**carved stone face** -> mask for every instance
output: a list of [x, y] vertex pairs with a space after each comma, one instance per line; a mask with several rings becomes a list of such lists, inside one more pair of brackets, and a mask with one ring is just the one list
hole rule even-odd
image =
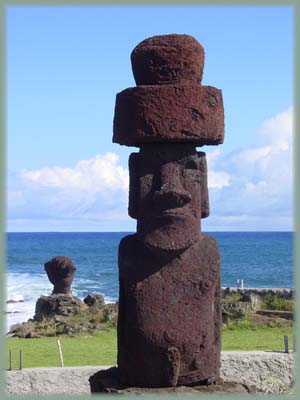
[[156, 144], [142, 147], [139, 153], [131, 154], [129, 163], [130, 169], [130, 184], [129, 215], [137, 220], [137, 235], [147, 245], [165, 250], [174, 251], [184, 250], [199, 239], [200, 229], [200, 219], [209, 216], [209, 210], [207, 184], [207, 171], [205, 153], [197, 152], [193, 145], [171, 144]]

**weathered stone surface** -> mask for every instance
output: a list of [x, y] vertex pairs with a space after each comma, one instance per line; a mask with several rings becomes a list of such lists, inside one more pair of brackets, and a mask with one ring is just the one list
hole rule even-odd
[[233, 382], [224, 382], [221, 380], [218, 384], [202, 385], [194, 385], [190, 387], [182, 385], [175, 387], [174, 386], [154, 388], [143, 388], [125, 385], [120, 382], [119, 370], [115, 367], [108, 369], [99, 371], [89, 378], [92, 393], [99, 393], [136, 394], [152, 394], [161, 395], [169, 393], [193, 393], [193, 394], [201, 392], [208, 393], [216, 393], [220, 394], [225, 393], [256, 393], [261, 391], [254, 386]]
[[192, 36], [186, 35], [180, 35], [174, 34], [168, 35], [156, 36], [146, 39], [137, 45], [132, 52], [131, 58], [133, 74], [137, 85], [149, 85], [177, 83], [183, 84], [190, 83], [200, 83], [202, 78], [204, 63], [204, 49]]
[[13, 336], [21, 338], [31, 338], [35, 337], [33, 324], [24, 322], [25, 323], [18, 323], [11, 326], [10, 329], [9, 333], [12, 337]]
[[58, 256], [45, 263], [44, 267], [50, 281], [54, 285], [53, 294], [69, 294], [75, 271], [76, 267], [71, 259], [67, 257], [63, 256]]
[[215, 384], [219, 383], [221, 330], [220, 258], [216, 242], [211, 238], [200, 233], [200, 219], [209, 216], [209, 204], [207, 184], [207, 169], [205, 153], [197, 152], [195, 146], [223, 143], [224, 134], [224, 111], [221, 91], [213, 87], [198, 85], [203, 74], [204, 50], [193, 38], [182, 35], [166, 35], [148, 39], [137, 46], [132, 53], [132, 63], [136, 82], [143, 85], [128, 89], [117, 95], [114, 120], [113, 139], [116, 143], [140, 147], [140, 152], [130, 156], [129, 215], [137, 219], [137, 234], [123, 238], [119, 247], [119, 276], [120, 282], [118, 332], [118, 381], [121, 385], [148, 388], [175, 387], [180, 385]]
[[250, 301], [251, 295], [256, 295], [262, 299], [270, 294], [282, 299], [291, 300], [294, 298], [294, 289], [286, 288], [254, 288], [248, 287], [243, 289], [234, 287], [227, 287], [222, 289], [222, 296], [223, 298], [237, 294], [241, 296], [243, 301]]
[[117, 326], [118, 310], [118, 304], [112, 303], [105, 304], [102, 294], [93, 294], [86, 296], [83, 303], [80, 299], [69, 295], [56, 294], [48, 296], [41, 296], [36, 303], [36, 307], [35, 316], [22, 324], [16, 324], [11, 326], [7, 336], [28, 338], [37, 337], [45, 337], [64, 334], [74, 334], [83, 333], [92, 334], [96, 331], [102, 330], [107, 328], [107, 323], [113, 326]]
[[294, 313], [289, 311], [270, 310], [257, 310], [256, 312], [257, 314], [267, 316], [281, 318], [286, 319], [290, 319], [290, 320], [294, 319]]
[[[287, 354], [278, 352], [249, 351], [245, 352], [234, 351], [236, 352], [222, 352], [221, 357], [221, 376], [224, 382], [234, 382], [249, 386], [254, 386], [266, 393], [274, 394], [285, 393], [292, 395], [294, 390], [292, 386], [294, 382], [294, 353]], [[29, 395], [40, 394], [72, 394], [77, 395], [84, 394], [89, 395], [91, 390], [89, 382], [89, 378], [100, 370], [107, 370], [109, 367], [99, 366], [84, 366], [76, 367], [26, 368], [22, 370], [5, 371], [5, 380], [6, 384], [4, 389], [7, 394], [25, 394]], [[166, 390], [180, 392], [183, 387], [173, 387]], [[140, 393], [146, 393], [148, 389], [142, 389]], [[149, 389], [154, 393], [160, 389]], [[194, 387], [183, 388], [192, 391]]]
[[224, 110], [221, 90], [209, 86], [159, 85], [154, 86], [139, 86], [127, 89], [119, 93], [116, 98], [113, 142], [129, 146], [140, 146], [147, 143], [160, 143], [171, 142], [192, 143], [196, 146], [222, 144], [224, 139]]
[[286, 353], [278, 351], [273, 352], [269, 351], [232, 351], [230, 352], [222, 352], [221, 357], [221, 376], [224, 381], [233, 381], [245, 384], [250, 384], [254, 385], [260, 390], [266, 393], [283, 393], [288, 390], [290, 392], [292, 387], [294, 384], [294, 353]]
[[219, 376], [220, 330], [221, 319], [220, 296], [220, 263], [218, 250], [214, 240], [204, 234], [195, 244], [176, 256], [167, 252], [151, 251], [134, 235], [125, 237], [120, 243], [119, 256], [120, 289], [118, 331], [118, 365], [120, 370], [121, 382], [134, 386], [149, 387], [160, 387], [212, 382], [218, 381]]
[[145, 243], [152, 246], [174, 251], [183, 249], [199, 240], [200, 219], [209, 216], [209, 201], [207, 187], [207, 169], [205, 153], [196, 151], [193, 145], [184, 144], [145, 145], [141, 148], [140, 153], [133, 153], [130, 157], [130, 179], [129, 214], [138, 220], [137, 225], [137, 235]]
[[93, 306], [99, 307], [100, 306], [104, 306], [105, 302], [104, 301], [104, 296], [100, 294], [90, 294], [84, 298], [83, 301], [84, 303], [90, 307]]
[[88, 308], [80, 299], [73, 297], [69, 295], [56, 294], [49, 296], [42, 296], [37, 300], [36, 304], [34, 320], [38, 321], [42, 321], [45, 319], [53, 318], [58, 315], [63, 316], [68, 316], [80, 314], [82, 310]]
[[249, 302], [230, 302], [224, 301], [220, 304], [222, 304], [222, 322], [226, 322], [230, 319], [231, 320], [240, 319], [244, 317], [245, 317], [246, 313], [251, 311], [251, 303]]

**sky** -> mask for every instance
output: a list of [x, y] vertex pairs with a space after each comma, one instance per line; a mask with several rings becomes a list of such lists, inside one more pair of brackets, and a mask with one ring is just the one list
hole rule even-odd
[[211, 215], [202, 222], [202, 231], [284, 231], [293, 229], [293, 164], [292, 160], [293, 70], [293, 15], [291, 7], [207, 7], [201, 6], [133, 7], [14, 7], [7, 7], [7, 231], [135, 231], [136, 221], [128, 217], [128, 155], [139, 149], [112, 144], [112, 125], [116, 93], [135, 85], [130, 62], [130, 53], [137, 44], [146, 38], [156, 35], [175, 33], [193, 35], [205, 49], [205, 64], [202, 84], [222, 89], [225, 113], [225, 142], [219, 146], [205, 146], [198, 150], [206, 151], [208, 162], [208, 181]]

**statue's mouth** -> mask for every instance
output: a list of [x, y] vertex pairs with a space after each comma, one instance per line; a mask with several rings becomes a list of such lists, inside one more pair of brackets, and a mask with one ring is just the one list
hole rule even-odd
[[182, 209], [178, 210], [179, 209], [168, 209], [166, 210], [162, 210], [157, 216], [157, 218], [168, 218], [181, 219], [186, 219], [187, 217], [186, 213], [184, 213]]

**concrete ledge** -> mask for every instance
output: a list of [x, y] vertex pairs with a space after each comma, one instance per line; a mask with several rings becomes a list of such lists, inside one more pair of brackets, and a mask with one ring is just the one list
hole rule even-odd
[[275, 317], [280, 318], [292, 320], [294, 317], [294, 313], [289, 311], [268, 310], [267, 310], [257, 310], [256, 313], [257, 314], [271, 317]]
[[[225, 382], [232, 381], [249, 385], [253, 385], [267, 393], [282, 393], [291, 390], [293, 383], [294, 357], [294, 353], [266, 352], [257, 351], [253, 352], [246, 352], [235, 351], [231, 352], [222, 352], [221, 359], [221, 376]], [[105, 369], [109, 366], [84, 366], [82, 367], [32, 368], [20, 370], [6, 371], [6, 393], [12, 394], [90, 394], [90, 389], [88, 379], [93, 374], [101, 369]]]
[[267, 393], [283, 393], [287, 391], [290, 391], [294, 383], [294, 353], [290, 352], [290, 353], [262, 351], [234, 351], [230, 352], [222, 352], [221, 357], [221, 377], [226, 381], [232, 381], [249, 385], [254, 385], [259, 389]]

